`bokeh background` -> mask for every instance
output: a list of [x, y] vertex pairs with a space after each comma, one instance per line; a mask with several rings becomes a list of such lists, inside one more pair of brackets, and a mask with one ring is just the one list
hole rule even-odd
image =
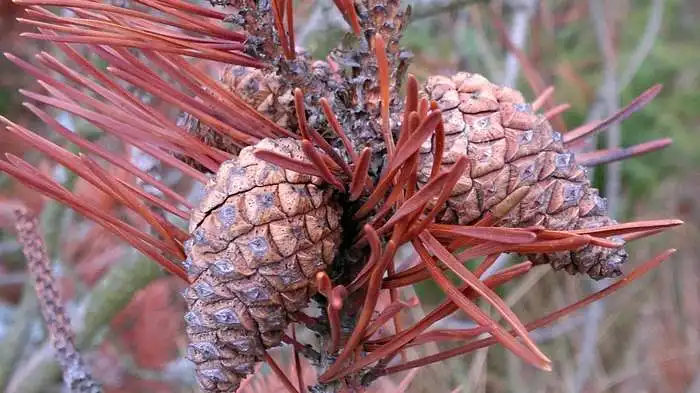
[[[595, 170], [592, 176], [620, 220], [678, 217], [687, 224], [671, 233], [637, 242], [630, 248], [631, 265], [644, 261], [663, 248], [678, 248], [673, 260], [636, 284], [533, 335], [553, 361], [554, 371], [548, 374], [530, 368], [497, 346], [420, 371], [405, 390], [411, 392], [606, 392], [643, 392], [700, 393], [700, 167], [700, 1], [691, 0], [413, 0], [413, 20], [403, 41], [416, 57], [410, 70], [422, 80], [433, 74], [447, 75], [460, 71], [480, 73], [494, 81], [520, 88], [530, 98], [547, 86], [556, 87], [552, 105], [566, 103], [572, 107], [553, 123], [561, 131], [604, 117], [656, 83], [665, 87], [653, 102], [607, 134], [589, 142], [600, 147], [628, 146], [655, 138], [672, 137], [675, 144], [663, 151]], [[0, 390], [17, 393], [61, 391], [43, 365], [51, 356], [45, 345], [46, 336], [19, 248], [15, 241], [8, 207], [20, 200], [41, 213], [43, 227], [65, 298], [75, 319], [89, 364], [108, 392], [195, 392], [189, 366], [180, 359], [185, 347], [181, 285], [98, 227], [54, 203], [44, 200], [0, 173]], [[608, 284], [570, 277], [543, 267], [504, 289], [501, 294], [525, 322], [573, 302]], [[303, 0], [297, 6], [297, 42], [320, 59], [343, 37], [345, 26], [329, 0]], [[18, 88], [31, 88], [35, 82], [2, 58], [0, 62], [0, 113], [45, 135], [41, 125], [23, 111]], [[26, 58], [50, 48], [18, 36], [26, 27], [14, 21], [23, 11], [8, 0], [0, 0], [0, 50]], [[41, 164], [44, 171], [60, 178], [100, 209], [114, 209], [115, 201], [54, 166], [50, 161]], [[0, 151], [38, 158], [0, 130]], [[63, 123], [101, 143], [110, 144], [99, 132], [57, 113]], [[438, 289], [425, 285], [415, 289], [427, 307], [441, 300]], [[100, 305], [101, 319], [87, 321], [81, 312], [87, 303]], [[111, 288], [109, 282], [120, 274], [133, 275], [130, 285]], [[457, 316], [442, 322], [447, 327], [467, 327], [471, 324]], [[251, 385], [252, 391], [278, 390], [271, 384]], [[38, 379], [31, 389], [18, 382], [26, 378]], [[178, 178], [167, 179], [178, 188]]]

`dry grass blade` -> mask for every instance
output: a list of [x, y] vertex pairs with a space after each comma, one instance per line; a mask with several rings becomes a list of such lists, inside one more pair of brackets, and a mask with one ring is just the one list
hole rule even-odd
[[678, 226], [683, 224], [683, 221], [674, 219], [664, 219], [660, 220], [641, 221], [612, 225], [598, 228], [575, 230], [574, 233], [579, 234], [585, 234], [600, 237], [618, 236], [628, 234], [640, 232], [646, 232], [654, 230], [663, 230]]
[[295, 159], [275, 152], [262, 149], [257, 149], [254, 154], [259, 159], [284, 168], [303, 174], [320, 177], [323, 176], [322, 172], [312, 163]]
[[292, 383], [289, 379], [286, 373], [282, 370], [274, 359], [265, 351], [264, 356], [265, 362], [267, 362], [273, 372], [279, 379], [283, 384], [286, 389], [291, 393], [299, 393]]
[[394, 155], [396, 149], [389, 123], [390, 87], [390, 83], [389, 79], [390, 75], [389, 64], [386, 51], [386, 44], [383, 37], [379, 34], [375, 34], [374, 39], [374, 46], [375, 56], [377, 60], [377, 77], [380, 88], [381, 104], [381, 128], [389, 159]]
[[537, 238], [536, 234], [525, 229], [515, 228], [487, 227], [477, 227], [460, 225], [438, 224], [431, 224], [428, 228], [429, 232], [438, 238], [443, 237], [454, 237], [456, 236], [495, 242], [518, 244], [534, 242]]
[[605, 129], [614, 123], [623, 121], [637, 111], [641, 109], [653, 100], [660, 92], [663, 86], [659, 84], [649, 89], [641, 94], [626, 106], [604, 120], [581, 126], [564, 134], [563, 138], [565, 145], [569, 147], [577, 143], [584, 138], [592, 135], [597, 132]]
[[549, 86], [540, 93], [540, 94], [531, 104], [533, 111], [537, 111], [544, 106], [544, 105], [553, 95], [555, 91], [555, 89], [553, 86]]
[[[668, 259], [675, 251], [674, 249], [669, 249], [646, 262], [641, 266], [635, 269], [629, 274], [608, 287], [589, 296], [567, 307], [552, 313], [532, 323], [528, 323], [526, 327], [529, 331], [548, 325], [554, 321], [561, 318], [594, 302], [605, 297], [637, 280], [644, 275]], [[387, 368], [381, 375], [387, 375], [426, 365], [475, 351], [475, 350], [495, 344], [499, 342], [495, 337], [484, 338], [434, 355], [430, 355], [423, 358], [405, 363], [400, 365]]]
[[445, 248], [429, 233], [424, 232], [419, 236], [427, 250], [431, 252], [451, 270], [466, 283], [470, 285], [479, 295], [493, 306], [513, 328], [522, 340], [522, 341], [534, 354], [540, 358], [539, 364], [548, 366], [550, 362], [548, 358], [539, 349], [534, 342], [530, 339], [524, 326], [515, 314], [496, 293], [483, 284], [477, 277], [464, 266]]
[[606, 149], [577, 155], [577, 162], [581, 165], [590, 167], [628, 159], [632, 157], [639, 156], [655, 151], [663, 149], [671, 145], [672, 141], [669, 137], [657, 140], [651, 141], [624, 148]]
[[376, 205], [393, 182], [395, 174], [407, 160], [417, 152], [424, 140], [430, 136], [441, 119], [441, 111], [433, 111], [423, 120], [418, 128], [409, 141], [397, 151], [390, 163], [390, 167], [382, 177], [373, 191], [361, 208], [355, 214], [355, 218], [361, 218], [367, 215]]
[[310, 141], [306, 140], [302, 140], [302, 148], [307, 157], [311, 160], [321, 174], [321, 177], [327, 182], [335, 187], [342, 192], [345, 192], [345, 186], [331, 171], [321, 155]]
[[[448, 299], [411, 327], [401, 333], [391, 337], [383, 338], [381, 344], [377, 347], [373, 345], [372, 352], [367, 356], [362, 358], [353, 368], [363, 367], [375, 362], [388, 354], [396, 352], [398, 349], [408, 345], [423, 332], [435, 323], [460, 309], [451, 299]], [[511, 267], [499, 272], [485, 280], [484, 284], [490, 288], [494, 288], [515, 278], [529, 271], [532, 265], [529, 263], [522, 263]], [[459, 288], [462, 294], [470, 299], [476, 299], [476, 295], [467, 284]]]
[[[345, 344], [343, 350], [334, 363], [326, 372], [319, 377], [319, 381], [323, 383], [327, 383], [340, 377], [343, 372], [343, 366], [364, 338], [366, 330], [369, 325], [378, 300], [382, 284], [382, 279], [387, 269], [388, 265], [392, 261], [398, 245], [391, 239], [387, 244], [383, 253], [374, 265], [369, 279], [366, 294], [360, 314], [357, 319], [356, 325], [350, 337]], [[365, 231], [373, 232], [374, 231], [370, 226], [365, 226]]]
[[354, 201], [359, 198], [367, 183], [369, 178], [368, 173], [372, 151], [368, 146], [362, 152], [357, 162], [352, 175], [352, 180], [350, 188], [350, 200]]
[[[418, 306], [420, 303], [417, 298], [414, 297], [406, 302], [398, 300], [393, 301], [386, 307], [382, 311], [372, 322], [368, 327], [366, 331], [365, 338], [368, 339], [373, 335], [386, 323], [393, 318], [399, 313], [405, 309]], [[397, 334], [401, 332], [398, 330]]]
[[508, 349], [528, 363], [541, 369], [546, 370], [551, 370], [551, 365], [549, 360], [538, 350], [536, 352], [532, 350], [533, 343], [527, 346], [519, 342], [503, 328], [490, 318], [450, 282], [437, 265], [428, 251], [419, 240], [414, 240], [413, 245], [420, 256], [433, 279], [456, 305], [478, 324], [487, 327], [490, 333], [495, 337]]
[[145, 255], [156, 261], [168, 271], [187, 281], [187, 275], [182, 268], [163, 256], [160, 250], [169, 250], [169, 245], [153, 237], [98, 209], [94, 209], [84, 201], [72, 194], [67, 190], [22, 160], [12, 155], [7, 155], [8, 161], [0, 160], [0, 170], [21, 181], [26, 185], [74, 209], [81, 214], [103, 226], [133, 246]]
[[350, 156], [353, 163], [357, 163], [359, 158], [353, 146], [348, 137], [341, 126], [330, 105], [325, 97], [324, 97], [319, 100], [320, 104], [325, 116], [334, 132], [341, 140], [346, 150]]
[[550, 120], [562, 114], [571, 108], [570, 104], [565, 103], [556, 106], [552, 108], [544, 113], [544, 118], [548, 120]]

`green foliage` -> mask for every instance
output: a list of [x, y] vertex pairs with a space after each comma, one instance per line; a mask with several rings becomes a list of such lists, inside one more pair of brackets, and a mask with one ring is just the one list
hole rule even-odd
[[[700, 84], [700, 74], [696, 67], [700, 60], [700, 53], [697, 49], [700, 30], [697, 26], [687, 26], [677, 23], [683, 16], [680, 1], [669, 1], [666, 7], [662, 28], [653, 48], [628, 86], [622, 90], [620, 100], [623, 105], [653, 85], [660, 83], [664, 85], [664, 90], [654, 101], [622, 123], [622, 146], [629, 146], [658, 138], [671, 137], [675, 143], [663, 151], [624, 161], [622, 165], [625, 203], [630, 207], [652, 194], [661, 182], [668, 177], [695, 167], [700, 161], [700, 145], [695, 144], [699, 118], [700, 96], [697, 92]], [[556, 52], [549, 54], [548, 64], [554, 66], [562, 60], [576, 65], [592, 61], [595, 65], [576, 69], [591, 87], [600, 86], [602, 75], [601, 57], [589, 20], [582, 20], [565, 27], [556, 35]], [[618, 26], [619, 74], [624, 74], [630, 57], [644, 34], [650, 10], [649, 1], [632, 7], [624, 25]], [[564, 117], [570, 127], [583, 123], [588, 115], [590, 103], [583, 105], [579, 103]], [[558, 101], [577, 102], [579, 92], [573, 90], [558, 80]], [[596, 184], [603, 184], [604, 171], [596, 171]], [[598, 146], [605, 147], [602, 139]]]
[[11, 102], [11, 92], [7, 89], [0, 89], [0, 114], [3, 114], [7, 113], [8, 108]]

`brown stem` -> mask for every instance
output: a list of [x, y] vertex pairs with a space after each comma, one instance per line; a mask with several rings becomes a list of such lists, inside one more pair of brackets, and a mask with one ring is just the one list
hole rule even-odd
[[75, 345], [75, 337], [68, 314], [63, 307], [56, 283], [51, 271], [51, 266], [43, 240], [39, 233], [39, 223], [37, 218], [21, 207], [15, 211], [15, 226], [18, 233], [18, 241], [22, 245], [24, 254], [27, 260], [27, 265], [34, 280], [34, 285], [38, 298], [41, 311], [50, 334], [56, 355], [63, 371], [64, 382], [71, 392], [82, 392], [99, 393], [103, 390], [93, 379]]

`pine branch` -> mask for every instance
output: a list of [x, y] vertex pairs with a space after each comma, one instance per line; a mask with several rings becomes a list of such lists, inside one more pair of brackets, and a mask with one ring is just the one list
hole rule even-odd
[[[95, 344], [95, 339], [105, 326], [112, 320], [114, 316], [128, 304], [136, 293], [162, 274], [161, 268], [145, 257], [138, 257], [117, 264], [110, 270], [88, 296], [76, 322], [77, 330], [75, 343], [78, 349], [83, 350]], [[31, 357], [24, 367], [16, 372], [8, 386], [6, 393], [42, 393], [47, 391], [60, 376], [60, 367], [53, 357], [49, 346], [45, 346]]]
[[40, 307], [57, 357], [63, 372], [64, 383], [71, 392], [83, 392], [98, 393], [102, 391], [101, 387], [94, 381], [82, 357], [75, 346], [74, 335], [68, 314], [64, 308], [51, 270], [51, 266], [44, 243], [39, 233], [39, 220], [25, 209], [16, 209], [15, 214], [15, 223], [18, 234], [18, 239], [23, 248], [29, 270], [32, 276]]

